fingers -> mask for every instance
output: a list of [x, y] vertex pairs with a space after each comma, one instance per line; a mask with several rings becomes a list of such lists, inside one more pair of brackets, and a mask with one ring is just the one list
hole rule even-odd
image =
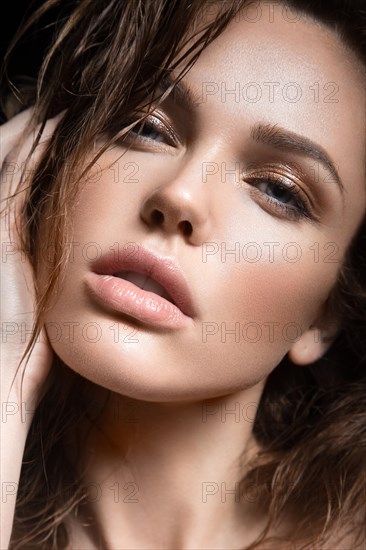
[[[33, 113], [33, 108], [29, 108], [14, 117], [0, 127], [0, 171], [6, 170], [4, 166], [6, 163], [8, 166], [8, 176], [14, 176], [15, 172], [19, 172], [18, 178], [14, 178], [19, 182], [20, 176], [21, 168], [29, 154], [37, 136], [40, 126], [32, 129], [31, 120]], [[40, 143], [45, 143], [52, 134], [55, 124], [51, 124], [54, 120], [54, 118], [48, 128], [47, 136], [44, 131]], [[4, 179], [6, 185], [12, 178], [10, 177], [3, 177], [1, 181], [3, 185], [1, 186], [4, 190]], [[9, 166], [17, 162], [17, 170], [12, 166], [9, 170]], [[39, 151], [36, 156], [39, 157]]]
[[[40, 125], [29, 131], [32, 109], [27, 109], [0, 127], [0, 144], [1, 152], [0, 175], [0, 183], [1, 199], [3, 200], [13, 195], [17, 188], [26, 162], [27, 161], [26, 171], [28, 175], [34, 170], [49, 140], [52, 136], [55, 129], [65, 112], [64, 111], [55, 117], [47, 121], [41, 137], [35, 150], [32, 154], [31, 158], [28, 158], [40, 130]], [[27, 136], [27, 129], [29, 132]]]
[[[29, 155], [38, 133], [40, 126], [36, 127], [33, 131], [29, 131], [32, 109], [28, 109], [15, 117], [0, 127], [2, 155], [6, 154], [0, 172], [0, 196], [1, 200], [0, 211], [0, 224], [1, 242], [3, 247], [14, 247], [10, 249], [15, 253], [16, 249], [20, 246], [19, 235], [17, 231], [17, 222], [27, 196], [27, 187], [32, 173], [57, 125], [64, 113], [60, 114], [52, 119], [48, 120], [42, 133], [41, 140], [29, 159]], [[21, 182], [22, 172], [26, 174]], [[29, 133], [26, 135], [27, 129]]]
[[23, 111], [4, 124], [0, 126], [0, 170], [2, 166], [5, 159], [10, 151], [14, 149], [19, 141], [22, 134], [27, 127], [31, 118], [34, 109], [30, 108], [24, 111]]

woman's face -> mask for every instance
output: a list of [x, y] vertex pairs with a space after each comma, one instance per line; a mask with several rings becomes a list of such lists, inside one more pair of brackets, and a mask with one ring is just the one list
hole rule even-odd
[[[81, 190], [73, 215], [74, 234], [71, 254], [61, 289], [46, 317], [46, 327], [53, 348], [67, 365], [93, 382], [131, 397], [157, 401], [194, 400], [222, 395], [260, 385], [287, 353], [297, 363], [308, 363], [319, 357], [324, 351], [323, 337], [327, 328], [324, 304], [334, 284], [346, 249], [365, 213], [365, 87], [359, 63], [331, 31], [313, 21], [277, 6], [273, 13], [263, 4], [260, 18], [246, 10], [206, 49], [181, 83], [192, 94], [175, 92], [156, 111], [134, 146], [121, 158], [123, 144], [106, 152], [98, 161], [98, 169]], [[134, 292], [118, 292], [119, 279], [96, 279], [92, 271], [101, 271], [100, 258], [107, 254], [133, 261], [114, 269], [122, 272], [139, 270], [146, 250], [179, 266], [190, 292], [193, 306], [189, 316], [162, 317], [133, 302]], [[153, 309], [162, 298], [146, 302], [147, 295], [137, 289], [140, 298]], [[106, 284], [120, 297], [103, 294]]]

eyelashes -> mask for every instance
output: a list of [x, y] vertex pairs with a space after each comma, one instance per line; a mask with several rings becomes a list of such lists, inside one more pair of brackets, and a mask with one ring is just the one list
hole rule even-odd
[[[293, 221], [299, 221], [303, 219], [318, 220], [310, 201], [299, 185], [295, 183], [289, 178], [277, 173], [274, 167], [273, 171], [256, 171], [255, 175], [241, 176], [241, 180], [249, 186], [249, 194], [269, 213]], [[132, 141], [132, 145], [138, 144], [162, 151], [177, 147], [182, 143], [172, 127], [159, 116], [153, 114], [140, 121], [137, 117], [126, 122], [124, 126], [136, 123], [122, 141]]]
[[175, 147], [179, 145], [180, 141], [177, 135], [171, 126], [169, 125], [159, 117], [155, 115], [151, 115], [142, 120], [137, 117], [126, 122], [124, 126], [135, 124], [128, 133], [125, 139], [129, 140], [133, 139], [133, 142], [149, 142], [154, 146], [158, 143], [160, 148], [161, 146]]

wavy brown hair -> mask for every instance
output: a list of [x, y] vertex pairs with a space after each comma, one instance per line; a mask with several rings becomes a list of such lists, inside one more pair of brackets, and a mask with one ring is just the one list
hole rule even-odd
[[[68, 4], [68, 13], [57, 21], [53, 42], [43, 62], [32, 102], [35, 106], [30, 128], [40, 127], [33, 151], [49, 118], [64, 113], [29, 183], [28, 196], [20, 221], [24, 248], [35, 270], [35, 284], [45, 248], [51, 275], [46, 289], [36, 288], [38, 298], [36, 326], [26, 352], [30, 352], [38, 336], [45, 311], [68, 258], [66, 243], [72, 237], [68, 223], [75, 193], [85, 173], [105, 150], [129, 131], [128, 121], [144, 107], [147, 112], [159, 99], [158, 84], [177, 67], [183, 67], [168, 93], [172, 92], [175, 84], [194, 63], [204, 48], [219, 35], [240, 10], [251, 4], [246, 0], [216, 3], [218, 16], [208, 24], [204, 18], [206, 0], [107, 0], [103, 2], [81, 1]], [[263, 548], [271, 539], [272, 530], [287, 514], [296, 515], [296, 530], [273, 542], [279, 548], [291, 542], [299, 549], [320, 548], [337, 532], [351, 538], [354, 550], [365, 544], [366, 361], [366, 224], [364, 219], [348, 249], [339, 272], [338, 282], [328, 298], [329, 314], [341, 319], [342, 325], [336, 340], [321, 360], [305, 368], [294, 366], [286, 357], [267, 379], [254, 425], [254, 434], [262, 449], [243, 478], [244, 485], [255, 484], [260, 502], [268, 517], [268, 523], [259, 538], [247, 550]], [[26, 444], [10, 548], [15, 550], [26, 548], [61, 549], [70, 547], [65, 520], [85, 498], [77, 475], [65, 452], [65, 441], [86, 417], [93, 420], [96, 415], [91, 396], [96, 389], [93, 384], [72, 371], [55, 355], [50, 384], [37, 409]], [[335, 0], [323, 4], [315, 0], [289, 0], [280, 3], [313, 17], [334, 30], [366, 66], [366, 11], [361, 0]], [[48, 0], [23, 27], [21, 33], [60, 4], [60, 0]], [[105, 136], [105, 145], [85, 168], [85, 159], [99, 136]]]

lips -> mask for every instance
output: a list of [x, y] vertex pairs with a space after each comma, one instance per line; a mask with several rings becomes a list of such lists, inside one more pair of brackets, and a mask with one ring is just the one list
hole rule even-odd
[[169, 294], [162, 285], [147, 275], [131, 271], [127, 272], [120, 272], [115, 274], [114, 276], [131, 282], [140, 288], [144, 290], [152, 292], [164, 298], [172, 303], [175, 303]]
[[119, 250], [113, 250], [104, 255], [92, 265], [92, 271], [87, 274], [86, 283], [93, 296], [102, 304], [116, 311], [126, 314], [146, 323], [168, 328], [185, 326], [196, 315], [191, 294], [183, 272], [173, 260], [167, 257], [156, 254], [140, 245], [129, 243]]

